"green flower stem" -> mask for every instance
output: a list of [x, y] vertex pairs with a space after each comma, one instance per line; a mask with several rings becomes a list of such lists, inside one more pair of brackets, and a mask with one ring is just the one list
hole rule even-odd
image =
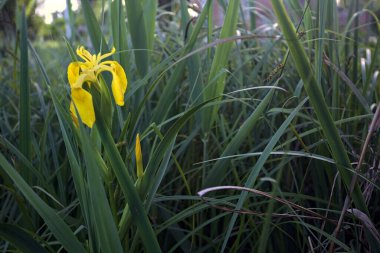
[[[120, 219], [119, 226], [119, 235], [121, 240], [124, 240], [127, 232], [128, 227], [129, 227], [132, 220], [131, 219], [131, 214], [130, 209], [128, 205], [127, 204], [124, 208], [122, 215]], [[135, 182], [135, 187], [138, 193], [140, 193], [140, 197], [141, 195], [141, 179], [137, 179], [136, 184]]]
[[135, 221], [141, 236], [142, 241], [146, 249], [146, 252], [152, 253], [155, 252], [161, 252], [157, 239], [149, 221], [135, 187], [132, 180], [129, 175], [126, 167], [122, 159], [106, 124], [106, 123], [99, 113], [95, 107], [97, 117], [96, 118], [96, 125], [99, 131], [100, 136], [112, 167], [122, 190], [126, 197], [130, 210], [132, 216], [134, 221]]
[[123, 212], [118, 225], [119, 235], [120, 239], [123, 241], [125, 240], [128, 227], [129, 227], [132, 220], [131, 219], [131, 214], [128, 203], [124, 208], [123, 211]]
[[[281, 29], [288, 44], [290, 52], [294, 60], [296, 68], [304, 84], [305, 89], [310, 99], [311, 103], [325, 135], [338, 170], [347, 189], [349, 189], [352, 177], [351, 171], [353, 171], [351, 164], [337, 129], [333, 121], [321, 91], [312, 70], [309, 59], [308, 59], [305, 51], [297, 37], [295, 29], [289, 17], [286, 12], [285, 6], [281, 0], [273, 0], [271, 1]], [[351, 196], [357, 208], [369, 214], [361, 191], [356, 183], [352, 196]]]

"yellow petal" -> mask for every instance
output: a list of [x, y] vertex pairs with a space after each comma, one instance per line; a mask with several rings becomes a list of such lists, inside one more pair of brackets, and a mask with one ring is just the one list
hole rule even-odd
[[136, 137], [135, 152], [136, 161], [137, 171], [137, 177], [140, 178], [143, 176], [143, 169], [142, 156], [140, 140], [139, 134], [138, 133]]
[[80, 68], [80, 63], [78, 62], [73, 62], [69, 64], [67, 71], [69, 83], [71, 87], [75, 84], [79, 76]]
[[83, 89], [79, 88], [76, 88], [71, 90], [71, 94], [73, 103], [70, 107], [71, 114], [78, 119], [75, 109], [73, 105], [75, 104], [75, 108], [76, 107], [81, 119], [84, 124], [91, 128], [92, 128], [93, 125], [95, 121], [95, 115], [93, 103], [92, 99], [92, 95], [87, 91]]
[[100, 61], [114, 54], [116, 50], [115, 47], [113, 47], [110, 52], [103, 55], [102, 55], [99, 53], [97, 57], [97, 60]]
[[84, 60], [87, 62], [91, 62], [92, 60], [92, 55], [85, 49], [84, 48], [82, 45], [81, 47], [77, 48], [76, 52], [78, 56], [79, 56]]
[[124, 105], [124, 94], [126, 90], [127, 86], [127, 78], [123, 68], [122, 67], [118, 62], [113, 61], [111, 66], [113, 70], [112, 71], [113, 78], [112, 85], [112, 90], [113, 94], [116, 104], [120, 106]]

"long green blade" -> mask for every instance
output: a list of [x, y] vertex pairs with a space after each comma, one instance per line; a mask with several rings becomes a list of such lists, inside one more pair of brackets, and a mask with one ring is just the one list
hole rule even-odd
[[89, 35], [94, 48], [97, 52], [108, 52], [108, 48], [102, 32], [101, 30], [98, 22], [91, 6], [89, 2], [89, 0], [81, 0], [82, 7]]
[[135, 51], [134, 52], [136, 65], [139, 73], [142, 78], [147, 74], [149, 66], [148, 41], [148, 37], [147, 32], [144, 15], [144, 10], [142, 4], [140, 0], [125, 0], [126, 11], [127, 15], [129, 28], [131, 36], [132, 43]]
[[22, 252], [27, 253], [46, 253], [45, 249], [35, 240], [33, 239], [31, 235], [21, 228], [15, 225], [1, 223], [0, 226], [0, 237], [1, 237], [6, 240], [12, 244]]
[[114, 55], [115, 60], [119, 62], [126, 71], [128, 76], [130, 72], [131, 67], [130, 67], [128, 54], [127, 49], [128, 51], [127, 32], [126, 23], [120, 21], [125, 19], [125, 12], [123, 7], [122, 9], [122, 0], [113, 1], [109, 0], [110, 6], [111, 15], [110, 15], [112, 30], [113, 43], [116, 49], [119, 53]]
[[153, 45], [155, 32], [156, 14], [158, 5], [158, 1], [144, 0], [142, 0], [143, 11], [144, 15], [144, 23], [145, 21], [147, 39], [148, 49], [151, 50], [153, 49]]
[[[19, 118], [20, 124], [20, 150], [29, 161], [31, 157], [31, 139], [30, 116], [31, 112], [30, 105], [30, 88], [29, 81], [28, 58], [28, 54], [27, 31], [27, 26], [25, 12], [25, 7], [22, 12], [21, 18], [20, 45], [20, 114]], [[26, 168], [24, 173], [23, 171], [23, 176], [29, 175]]]
[[[229, 42], [220, 44], [216, 47], [215, 55], [212, 63], [208, 81], [210, 83], [208, 88], [204, 92], [204, 101], [208, 100], [221, 95], [224, 90], [225, 84], [225, 78], [226, 74], [221, 72], [226, 66], [233, 43]], [[236, 31], [240, 1], [229, 1], [228, 7], [223, 25], [220, 36], [220, 39], [222, 39], [235, 35]], [[215, 106], [207, 108], [202, 112], [202, 128], [205, 134], [209, 131], [216, 117], [217, 111], [220, 106], [216, 105]]]

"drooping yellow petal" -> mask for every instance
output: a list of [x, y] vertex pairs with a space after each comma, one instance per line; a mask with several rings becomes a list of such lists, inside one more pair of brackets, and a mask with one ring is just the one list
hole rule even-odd
[[70, 107], [70, 110], [72, 114], [74, 120], [74, 117], [78, 118], [75, 110], [75, 106], [77, 108], [78, 112], [83, 123], [89, 127], [92, 128], [93, 125], [95, 121], [95, 115], [93, 103], [92, 99], [92, 95], [87, 91], [83, 89], [79, 88], [76, 88], [71, 90], [71, 94], [73, 103]]
[[139, 134], [138, 133], [136, 137], [135, 152], [136, 161], [137, 171], [137, 177], [140, 178], [143, 176], [143, 169], [142, 156], [140, 140]]
[[113, 77], [112, 84], [112, 91], [115, 101], [117, 105], [122, 106], [124, 105], [124, 94], [126, 90], [127, 86], [127, 78], [123, 68], [122, 67], [118, 62], [114, 61], [113, 63], [112, 61], [112, 73]]
[[80, 68], [80, 63], [78, 62], [73, 62], [69, 64], [67, 71], [69, 83], [71, 87], [75, 84], [79, 76]]

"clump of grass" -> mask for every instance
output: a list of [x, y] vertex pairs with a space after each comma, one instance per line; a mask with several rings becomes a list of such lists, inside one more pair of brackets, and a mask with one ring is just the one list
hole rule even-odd
[[[195, 19], [190, 19], [186, 0], [175, 1], [163, 10], [155, 1], [121, 0], [100, 2], [92, 6], [88, 0], [81, 0], [81, 9], [66, 21], [73, 31], [72, 38], [53, 38], [45, 42], [27, 40], [27, 16], [20, 11], [18, 26], [20, 36], [7, 45], [6, 56], [1, 63], [0, 156], [0, 247], [1, 251], [46, 252], [209, 252], [370, 252], [379, 249], [378, 216], [378, 120], [368, 105], [377, 104], [379, 79], [379, 41], [369, 42], [371, 34], [379, 34], [378, 19], [370, 9], [378, 8], [374, 0], [362, 5], [358, 0], [345, 7], [352, 14], [344, 24], [339, 23], [339, 12], [335, 1], [306, 1], [303, 6], [297, 1], [289, 1], [285, 11], [282, 1], [272, 1], [273, 9], [257, 4], [249, 15], [243, 15], [239, 1], [220, 1], [225, 12], [225, 23], [220, 27], [214, 27], [212, 21], [214, 1], [206, 1]], [[112, 99], [105, 99], [104, 94], [111, 93], [111, 75], [102, 74], [99, 80], [107, 85], [103, 95], [94, 93], [96, 121], [93, 128], [73, 123], [69, 112], [70, 90], [66, 74], [68, 64], [76, 59], [75, 49], [83, 44], [93, 52], [104, 54], [114, 47], [117, 53], [111, 57], [126, 70], [128, 81], [124, 107], [116, 106]], [[136, 164], [136, 137], [139, 133], [142, 160]], [[356, 21], [362, 15], [372, 16], [376, 25]], [[256, 22], [259, 16], [264, 23]]]

